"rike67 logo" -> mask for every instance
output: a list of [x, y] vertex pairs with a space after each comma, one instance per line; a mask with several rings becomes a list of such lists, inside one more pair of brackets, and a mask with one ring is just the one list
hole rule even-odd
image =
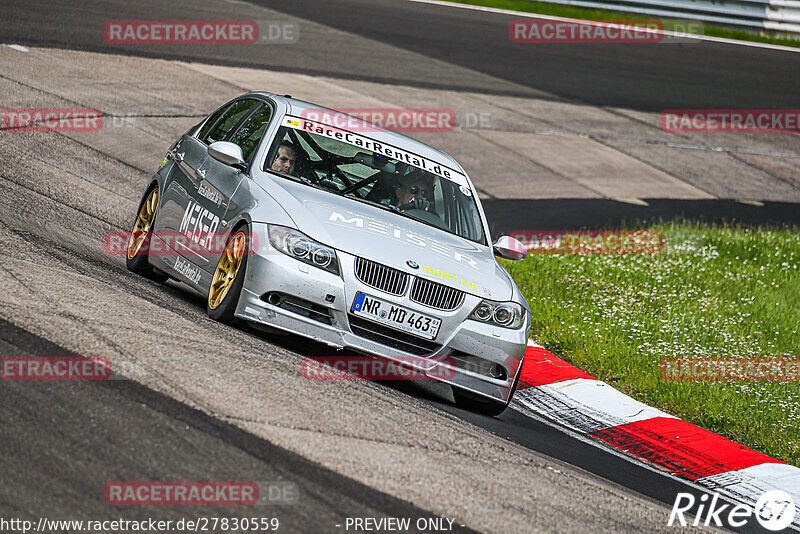
[[[795, 519], [797, 508], [791, 495], [781, 490], [770, 490], [760, 496], [754, 507], [743, 504], [734, 505], [729, 502], [721, 502], [719, 493], [703, 494], [698, 500], [692, 493], [678, 493], [667, 523], [668, 526], [679, 525], [684, 527], [690, 525], [696, 527], [702, 526], [707, 527], [711, 526], [739, 528], [749, 524], [754, 516], [762, 528], [775, 532], [787, 529]], [[694, 516], [694, 521], [688, 524], [685, 514]]]

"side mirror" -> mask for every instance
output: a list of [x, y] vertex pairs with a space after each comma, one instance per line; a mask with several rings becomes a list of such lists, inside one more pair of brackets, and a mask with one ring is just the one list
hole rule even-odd
[[218, 141], [211, 144], [208, 148], [208, 153], [211, 157], [224, 164], [242, 170], [246, 169], [246, 163], [244, 162], [242, 150], [239, 146], [230, 142]]
[[510, 260], [524, 260], [527, 255], [527, 250], [523, 244], [515, 238], [508, 236], [502, 236], [493, 244], [493, 249], [495, 256]]

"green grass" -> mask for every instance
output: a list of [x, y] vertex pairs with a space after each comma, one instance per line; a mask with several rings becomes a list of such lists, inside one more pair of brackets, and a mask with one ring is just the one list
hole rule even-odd
[[[622, 19], [643, 20], [659, 19], [658, 17], [638, 14], [577, 7], [524, 0], [444, 0], [451, 2], [517, 11], [579, 19], [605, 21]], [[750, 32], [706, 23], [702, 23], [704, 35], [732, 39], [772, 44], [793, 47], [800, 47], [800, 40]], [[676, 21], [663, 19], [665, 30], [674, 29]]]
[[784, 461], [800, 466], [800, 382], [678, 382], [661, 379], [659, 360], [673, 357], [714, 358], [800, 358], [800, 229], [769, 230], [677, 223], [647, 228], [663, 232], [666, 246], [660, 254], [533, 254], [523, 262], [503, 262], [532, 306], [531, 337], [555, 354], [639, 400]]

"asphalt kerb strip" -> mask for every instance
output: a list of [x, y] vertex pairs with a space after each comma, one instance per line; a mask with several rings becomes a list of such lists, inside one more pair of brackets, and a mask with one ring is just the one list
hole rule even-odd
[[[576, 432], [586, 435], [605, 445], [673, 475], [688, 480], [752, 506], [767, 491], [777, 489], [789, 493], [796, 502], [800, 502], [800, 468], [780, 461], [633, 399], [551, 353], [542, 347], [529, 341], [514, 402]], [[800, 511], [793, 522], [800, 527]]]

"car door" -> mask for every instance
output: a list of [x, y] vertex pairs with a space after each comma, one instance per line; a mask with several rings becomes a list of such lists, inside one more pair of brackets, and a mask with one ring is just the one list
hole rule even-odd
[[[225, 236], [220, 234], [230, 229], [228, 222], [236, 219], [242, 211], [251, 207], [253, 199], [250, 193], [249, 174], [209, 157], [197, 172], [203, 176], [200, 195], [218, 201], [216, 211], [213, 204], [210, 208], [215, 216], [219, 216], [220, 223], [217, 234], [217, 241]], [[236, 129], [228, 134], [224, 140], [236, 144], [241, 148], [244, 161], [250, 163], [274, 115], [274, 110], [271, 104], [264, 102], [239, 124]], [[225, 243], [219, 242], [212, 253], [207, 255], [209, 272], [213, 273]]]
[[216, 111], [204, 121], [199, 133], [194, 135], [191, 131], [182, 135], [167, 155], [170, 161], [162, 172], [166, 172], [159, 201], [158, 215], [154, 225], [155, 239], [158, 239], [161, 254], [151, 255], [151, 262], [157, 267], [167, 272], [173, 271], [177, 264], [176, 252], [181, 247], [175, 243], [180, 240], [178, 232], [187, 204], [193, 194], [197, 179], [196, 172], [208, 156], [207, 146], [198, 139], [199, 134], [205, 135], [219, 120], [230, 105], [225, 105]]
[[216, 264], [214, 249], [217, 235], [221, 230], [220, 223], [227, 207], [227, 201], [238, 183], [238, 178], [219, 177], [214, 175], [218, 168], [208, 161], [217, 162], [208, 156], [208, 146], [214, 142], [227, 139], [240, 123], [262, 104], [259, 100], [248, 98], [235, 101], [212, 116], [195, 135], [184, 136], [173, 153], [177, 164], [173, 166], [165, 192], [161, 210], [165, 212], [163, 227], [166, 235], [175, 235], [175, 239], [170, 240], [176, 254], [165, 260], [169, 269], [178, 275], [180, 279], [201, 288], [210, 282], [208, 273]]

